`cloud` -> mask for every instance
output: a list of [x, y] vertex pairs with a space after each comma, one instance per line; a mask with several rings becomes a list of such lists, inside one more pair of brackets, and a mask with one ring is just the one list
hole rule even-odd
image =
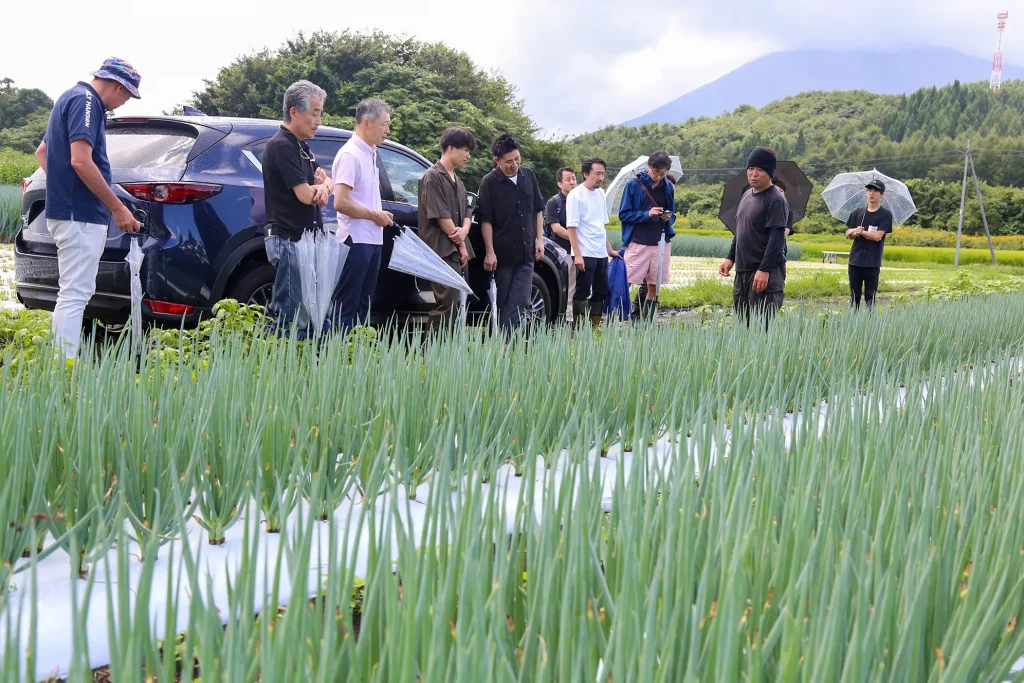
[[481, 67], [500, 70], [519, 90], [528, 111], [547, 133], [568, 134], [619, 122], [653, 109], [770, 51], [808, 47], [830, 47], [886, 50], [916, 45], [948, 46], [980, 57], [992, 54], [996, 10], [1011, 11], [1006, 40], [1006, 63], [1023, 63], [1024, 29], [1024, 0], [859, 0], [856, 4], [819, 0], [638, 2], [615, 0], [553, 4], [539, 0], [479, 4], [478, 0], [392, 0], [384, 11], [375, 3], [334, 5], [289, 13], [290, 6], [268, 0], [208, 0], [193, 13], [190, 6], [127, 8], [99, 17], [84, 17], [71, 0], [49, 0], [44, 29], [37, 7], [21, 2], [4, 12], [13, 27], [0, 44], [0, 77], [12, 77], [20, 87], [40, 87], [54, 98], [112, 54], [130, 60], [143, 75], [143, 101], [127, 104], [126, 113], [161, 112], [181, 103], [238, 55], [267, 47], [274, 48], [301, 31], [381, 30], [447, 44], [466, 51]]

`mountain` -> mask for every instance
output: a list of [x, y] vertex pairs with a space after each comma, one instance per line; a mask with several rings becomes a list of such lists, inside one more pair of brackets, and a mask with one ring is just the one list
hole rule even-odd
[[[846, 51], [806, 50], [773, 53], [753, 61], [650, 112], [622, 124], [633, 126], [649, 123], [681, 123], [695, 117], [711, 117], [734, 110], [742, 104], [759, 108], [771, 102], [809, 91], [864, 90], [879, 94], [903, 94], [927, 87], [951, 84], [956, 80], [973, 83], [989, 76], [991, 69], [991, 60], [969, 56], [951, 49], [924, 48], [881, 53]], [[1024, 68], [1004, 64], [1003, 80], [1024, 78]]]
[[640, 156], [660, 149], [679, 156], [685, 172], [684, 184], [723, 181], [741, 169], [750, 150], [762, 144], [775, 148], [780, 159], [794, 160], [817, 182], [826, 182], [838, 171], [877, 168], [888, 175], [901, 178], [925, 178], [945, 182], [958, 182], [962, 177], [964, 161], [963, 151], [970, 140], [979, 177], [995, 185], [1024, 186], [1024, 80], [1005, 80], [1001, 94], [992, 93], [986, 81], [923, 88], [908, 94], [886, 95], [860, 91], [807, 92], [770, 103], [759, 109], [747, 104], [713, 118], [692, 118], [683, 123], [650, 123], [639, 126], [611, 126], [578, 136], [569, 142], [574, 160], [595, 156], [605, 159], [611, 168], [616, 169]]

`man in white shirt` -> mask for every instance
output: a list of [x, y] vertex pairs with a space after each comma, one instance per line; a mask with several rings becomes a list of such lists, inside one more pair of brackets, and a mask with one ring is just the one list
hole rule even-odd
[[382, 208], [380, 181], [376, 163], [377, 146], [386, 140], [390, 132], [390, 107], [378, 98], [361, 101], [355, 115], [356, 125], [354, 134], [339, 151], [334, 161], [332, 172], [335, 188], [334, 206], [338, 213], [338, 229], [335, 237], [351, 247], [334, 296], [336, 325], [346, 332], [356, 325], [366, 323], [380, 268], [384, 233], [383, 228], [393, 224], [393, 215]]
[[608, 290], [608, 257], [620, 258], [619, 254], [612, 249], [607, 237], [606, 226], [609, 221], [606, 194], [603, 188], [606, 172], [606, 163], [596, 157], [584, 161], [581, 166], [584, 182], [569, 193], [566, 200], [566, 226], [571, 244], [576, 277], [576, 287], [573, 298], [573, 321], [580, 326], [589, 314], [591, 325], [598, 326], [601, 321], [604, 303]]

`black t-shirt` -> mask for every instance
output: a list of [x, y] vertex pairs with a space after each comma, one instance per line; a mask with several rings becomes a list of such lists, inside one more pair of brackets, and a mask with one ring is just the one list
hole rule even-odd
[[317, 230], [323, 228], [321, 209], [315, 203], [310, 205], [303, 204], [296, 196], [293, 188], [304, 183], [314, 184], [314, 176], [317, 166], [314, 155], [304, 141], [300, 141], [283, 125], [278, 132], [267, 142], [261, 159], [263, 174], [266, 215], [268, 223], [272, 225], [274, 233], [293, 241], [299, 241], [304, 230]]
[[570, 241], [557, 235], [550, 227], [551, 223], [556, 223], [566, 228], [566, 196], [560, 192], [548, 200], [545, 211], [545, 235], [569, 253], [571, 250], [571, 245]]
[[850, 265], [861, 267], [881, 267], [884, 247], [884, 234], [891, 233], [893, 228], [891, 212], [883, 207], [874, 212], [868, 211], [866, 207], [856, 209], [852, 212], [847, 222], [848, 229], [863, 226], [868, 232], [883, 231], [882, 240], [876, 242], [862, 237], [855, 238], [851, 247], [849, 261]]
[[769, 272], [785, 263], [785, 229], [789, 223], [790, 211], [787, 201], [778, 189], [773, 186], [759, 193], [747, 190], [740, 201], [737, 211], [736, 231], [729, 257], [733, 261], [738, 272], [762, 270]]

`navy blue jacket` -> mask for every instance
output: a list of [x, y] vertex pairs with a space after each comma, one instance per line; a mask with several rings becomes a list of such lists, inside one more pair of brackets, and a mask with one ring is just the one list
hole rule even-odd
[[[645, 170], [627, 183], [624, 189], [618, 213], [622, 228], [622, 246], [626, 247], [631, 240], [633, 231], [637, 225], [651, 221], [649, 211], [651, 207], [646, 205], [650, 204], [650, 200], [640, 186], [642, 182], [648, 189], [653, 191], [653, 181]], [[674, 188], [667, 178], [662, 181], [666, 184], [667, 210], [672, 214], [666, 225], [666, 242], [676, 235], [672, 227], [676, 220], [674, 202]]]

